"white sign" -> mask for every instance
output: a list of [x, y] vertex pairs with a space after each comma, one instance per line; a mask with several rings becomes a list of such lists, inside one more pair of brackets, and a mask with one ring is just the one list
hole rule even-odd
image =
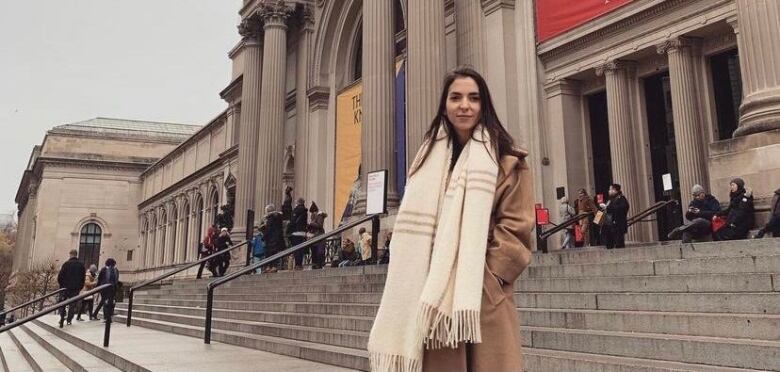
[[672, 177], [670, 173], [666, 173], [668, 174], [663, 174], [662, 177], [664, 191], [670, 191], [673, 189], [672, 182]]
[[367, 200], [366, 215], [378, 214], [386, 213], [387, 175], [389, 171], [385, 170], [378, 171], [367, 173]]

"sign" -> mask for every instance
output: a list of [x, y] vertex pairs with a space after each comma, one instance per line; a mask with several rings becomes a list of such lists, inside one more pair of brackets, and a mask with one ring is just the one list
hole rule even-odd
[[537, 225], [546, 225], [550, 223], [549, 212], [550, 211], [546, 208], [539, 208], [541, 209], [536, 209], [536, 215]]
[[359, 172], [361, 160], [361, 146], [362, 112], [361, 100], [362, 94], [362, 85], [358, 83], [344, 90], [336, 99], [336, 133], [335, 160], [334, 223], [339, 224], [344, 214], [350, 214], [359, 190]]
[[379, 214], [386, 213], [387, 190], [388, 174], [388, 170], [381, 170], [368, 173], [367, 175], [366, 196], [366, 215]]
[[556, 36], [564, 33], [590, 21], [600, 17], [610, 12], [631, 2], [633, 0], [536, 0], [535, 5], [536, 6], [537, 38], [538, 42], [543, 42]]
[[561, 199], [565, 196], [566, 196], [565, 189], [566, 188], [562, 186], [556, 188], [556, 199], [560, 200]]
[[672, 176], [670, 173], [662, 174], [662, 178], [663, 186], [664, 191], [670, 191], [673, 189]]

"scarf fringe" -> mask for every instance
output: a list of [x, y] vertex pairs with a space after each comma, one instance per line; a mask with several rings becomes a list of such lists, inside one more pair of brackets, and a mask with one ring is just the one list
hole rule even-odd
[[386, 354], [374, 352], [369, 352], [370, 371], [393, 372], [422, 372], [422, 359], [413, 359], [400, 355]]
[[440, 311], [433, 305], [423, 302], [418, 313], [418, 328], [420, 332], [419, 336], [423, 341], [426, 349], [456, 348], [460, 342], [481, 343], [480, 310], [460, 310], [456, 311], [450, 316]]

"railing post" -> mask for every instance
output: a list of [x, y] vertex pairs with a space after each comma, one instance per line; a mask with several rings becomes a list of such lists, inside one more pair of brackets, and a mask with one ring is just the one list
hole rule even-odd
[[133, 303], [133, 298], [134, 292], [133, 288], [130, 288], [128, 298], [129, 296], [128, 303], [126, 321], [126, 326], [129, 327], [131, 326], [132, 313]]
[[379, 260], [377, 256], [378, 254], [378, 245], [380, 225], [379, 215], [375, 215], [372, 219], [372, 245], [371, 243], [372, 256], [378, 265]]
[[211, 338], [212, 317], [213, 305], [213, 290], [214, 288], [209, 285], [207, 288], [207, 296], [206, 313], [204, 335], [204, 344], [210, 344]]
[[104, 335], [103, 346], [105, 347], [109, 347], [110, 332], [111, 330], [112, 316], [110, 312], [108, 312], [108, 316], [105, 317], [105, 326]]

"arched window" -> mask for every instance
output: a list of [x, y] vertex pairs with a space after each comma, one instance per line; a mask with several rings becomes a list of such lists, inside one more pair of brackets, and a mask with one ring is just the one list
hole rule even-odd
[[178, 230], [178, 212], [174, 203], [171, 213], [171, 217], [169, 222], [170, 228], [170, 248], [167, 253], [166, 258], [165, 264], [171, 264], [175, 263], [177, 259], [176, 254], [177, 250]]
[[102, 236], [102, 230], [96, 223], [88, 223], [82, 227], [81, 232], [80, 230], [79, 256], [80, 261], [87, 267], [92, 264], [99, 265], [101, 240]]
[[219, 213], [219, 197], [218, 193], [215, 188], [211, 196], [211, 214], [212, 222], [213, 224], [217, 224], [217, 216]]
[[191, 213], [189, 203], [185, 201], [185, 204], [183, 208], [183, 225], [182, 229], [183, 233], [183, 238], [182, 249], [184, 250], [183, 255], [183, 261], [186, 262], [190, 259], [189, 244], [189, 235], [191, 234], [190, 227], [190, 215]]
[[204, 218], [204, 206], [203, 199], [198, 197], [198, 201], [196, 205], [197, 219], [197, 235], [199, 240], [201, 239], [204, 232], [203, 228]]

